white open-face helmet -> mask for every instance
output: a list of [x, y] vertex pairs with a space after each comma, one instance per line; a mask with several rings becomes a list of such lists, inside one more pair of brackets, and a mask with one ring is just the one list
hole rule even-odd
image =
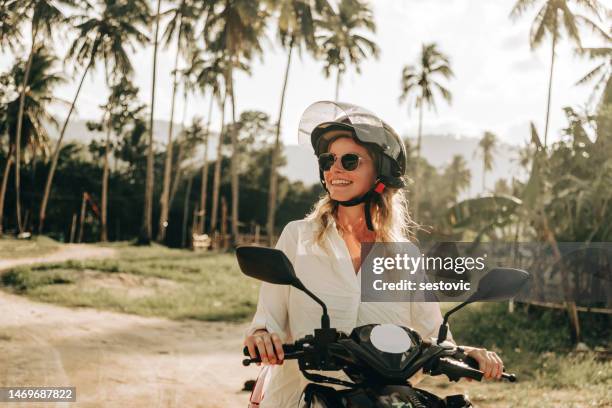
[[[348, 130], [356, 140], [370, 150], [375, 158], [377, 175], [375, 183], [369, 191], [365, 194], [347, 201], [337, 201], [341, 206], [352, 206], [365, 203], [366, 222], [369, 229], [374, 230], [370, 214], [370, 205], [373, 198], [387, 187], [396, 188], [401, 188], [405, 186], [403, 178], [406, 170], [406, 162], [407, 158], [405, 146], [402, 140], [392, 128], [367, 109], [347, 103], [326, 101], [319, 101], [309, 106], [302, 115], [298, 130], [298, 137], [300, 145], [311, 146], [316, 156], [326, 152], [330, 143], [338, 137], [338, 130]], [[322, 185], [327, 190], [321, 168], [319, 174]]]
[[[300, 145], [311, 146], [316, 156], [327, 151], [329, 143], [335, 139], [325, 136], [333, 133], [332, 130], [349, 130], [355, 139], [370, 149], [377, 159], [377, 177], [385, 186], [399, 188], [404, 186], [403, 176], [406, 169], [406, 152], [404, 143], [392, 128], [367, 109], [347, 103], [326, 101], [320, 101], [311, 105], [306, 109], [301, 118], [298, 131], [298, 137]], [[324, 182], [321, 174], [321, 181]]]

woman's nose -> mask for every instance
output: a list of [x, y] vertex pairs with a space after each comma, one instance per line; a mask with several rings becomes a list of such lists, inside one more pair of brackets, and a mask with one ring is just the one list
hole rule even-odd
[[341, 173], [345, 172], [344, 168], [342, 166], [340, 158], [337, 158], [334, 162], [330, 170], [331, 170], [332, 174], [335, 173]]

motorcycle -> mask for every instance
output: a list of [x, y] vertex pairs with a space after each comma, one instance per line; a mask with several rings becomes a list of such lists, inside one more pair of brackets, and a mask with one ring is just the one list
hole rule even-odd
[[[412, 386], [408, 380], [422, 369], [424, 373], [433, 376], [446, 375], [449, 381], [457, 381], [462, 378], [469, 378], [480, 381], [483, 375], [474, 359], [466, 355], [463, 349], [447, 341], [448, 321], [451, 315], [472, 302], [487, 300], [506, 300], [516, 295], [531, 277], [523, 270], [507, 268], [492, 269], [479, 281], [477, 290], [464, 302], [451, 309], [445, 314], [436, 339], [425, 340], [415, 331], [409, 328], [390, 324], [370, 324], [354, 328], [349, 335], [330, 327], [330, 320], [325, 303], [303, 285], [296, 275], [291, 262], [282, 251], [270, 248], [243, 246], [237, 248], [236, 254], [241, 270], [245, 275], [273, 284], [290, 285], [304, 292], [322, 307], [321, 327], [291, 344], [283, 345], [285, 360], [296, 359], [303, 376], [310, 381], [303, 391], [299, 407], [428, 408], [462, 408], [473, 407], [466, 395], [454, 395], [441, 398], [429, 392]], [[343, 371], [351, 381], [347, 381], [313, 372]], [[517, 376], [504, 371], [501, 378], [514, 383]], [[256, 358], [247, 358], [242, 361], [245, 366], [260, 362], [259, 354]], [[261, 392], [260, 380], [253, 393]], [[252, 398], [250, 407], [257, 407], [257, 402]], [[345, 387], [337, 389], [324, 384], [331, 384]], [[249, 356], [246, 346], [242, 354]]]

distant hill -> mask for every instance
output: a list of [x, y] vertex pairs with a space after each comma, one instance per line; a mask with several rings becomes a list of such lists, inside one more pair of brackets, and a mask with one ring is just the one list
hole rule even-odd
[[[477, 148], [479, 139], [475, 137], [463, 136], [458, 137], [447, 135], [424, 135], [423, 140], [422, 152], [429, 162], [438, 168], [442, 168], [450, 163], [454, 155], [459, 154], [463, 156], [467, 162], [472, 174], [472, 182], [468, 191], [464, 192], [463, 196], [474, 196], [482, 191], [482, 159], [474, 154]], [[291, 180], [299, 180], [307, 184], [318, 183], [318, 173], [316, 160], [312, 152], [305, 148], [297, 145], [286, 145], [285, 150], [288, 165], [281, 169], [281, 172]], [[505, 178], [509, 180], [513, 177], [524, 179], [526, 175], [524, 170], [520, 169], [516, 161], [518, 147], [507, 144], [500, 144], [495, 153], [494, 169], [487, 176], [487, 189], [492, 189], [496, 180]], [[76, 140], [87, 144], [93, 139], [102, 139], [104, 135], [99, 132], [90, 132], [86, 127], [85, 121], [74, 121], [67, 127], [66, 140]], [[163, 147], [166, 143], [169, 125], [168, 121], [155, 121], [154, 140], [159, 147]], [[214, 158], [216, 141], [212, 140], [209, 149], [209, 157]], [[51, 135], [57, 138], [58, 132], [52, 130]], [[180, 125], [175, 125], [175, 132], [180, 131]]]

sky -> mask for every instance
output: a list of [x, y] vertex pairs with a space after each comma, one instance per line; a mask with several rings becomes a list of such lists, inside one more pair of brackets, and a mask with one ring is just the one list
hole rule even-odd
[[[502, 141], [512, 144], [522, 144], [529, 139], [529, 122], [533, 121], [542, 136], [544, 127], [550, 56], [550, 40], [533, 52], [529, 46], [529, 29], [537, 9], [531, 10], [514, 23], [508, 16], [515, 0], [379, 0], [371, 2], [377, 26], [376, 34], [367, 34], [380, 48], [380, 58], [363, 61], [360, 75], [351, 67], [345, 76], [340, 89], [340, 100], [363, 106], [376, 113], [404, 136], [415, 136], [417, 129], [418, 113], [399, 102], [401, 70], [405, 65], [415, 63], [423, 43], [436, 42], [440, 50], [449, 57], [455, 77], [443, 82], [453, 95], [451, 106], [438, 97], [437, 111], [424, 111], [423, 134], [443, 134], [478, 137], [486, 130], [494, 132]], [[276, 121], [287, 52], [277, 43], [274, 30], [270, 29], [265, 41], [263, 57], [254, 59], [250, 77], [241, 73], [236, 76], [236, 94], [238, 111], [257, 109], [266, 112]], [[305, 108], [315, 101], [334, 99], [335, 76], [324, 78], [322, 64], [306, 54], [294, 59], [291, 68], [282, 125], [282, 138], [285, 144], [296, 144], [299, 119]], [[573, 44], [563, 41], [558, 45], [553, 82], [549, 138], [554, 141], [566, 123], [561, 107], [584, 105], [591, 91], [591, 86], [574, 86], [575, 82], [594, 67], [596, 62], [573, 56]], [[175, 48], [159, 51], [155, 113], [155, 119], [169, 120], [172, 89], [170, 76], [173, 66]], [[108, 96], [101, 69], [87, 79], [77, 105], [79, 119], [97, 119], [100, 115], [99, 106]], [[140, 89], [143, 102], [149, 102], [151, 92], [152, 46], [138, 51], [133, 57], [135, 69], [134, 81]], [[196, 115], [207, 116], [208, 100], [201, 96], [192, 96], [188, 102], [185, 113], [188, 120]], [[71, 101], [80, 76], [77, 72], [71, 82], [58, 88], [57, 95]], [[582, 41], [585, 46], [600, 45], [585, 28]], [[180, 122], [184, 106], [182, 98], [178, 98], [175, 122]], [[220, 114], [215, 108], [212, 119], [214, 128], [219, 128]], [[61, 118], [66, 112], [56, 107], [55, 111]], [[611, 8], [612, 0], [602, 2]]]

